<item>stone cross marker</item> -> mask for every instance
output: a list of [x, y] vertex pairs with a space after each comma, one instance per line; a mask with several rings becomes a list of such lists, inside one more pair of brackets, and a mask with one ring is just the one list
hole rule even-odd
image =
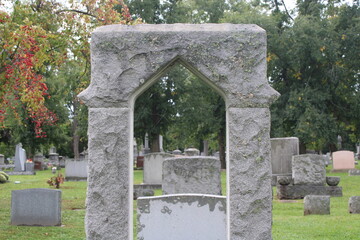
[[[227, 151], [228, 181], [229, 186], [227, 194], [227, 239], [258, 240], [271, 240], [272, 204], [270, 145], [270, 116], [269, 105], [280, 95], [267, 83], [266, 72], [266, 31], [254, 25], [218, 24], [164, 24], [160, 25], [140, 24], [135, 26], [115, 25], [104, 26], [96, 29], [91, 35], [91, 55], [92, 69], [90, 86], [79, 95], [89, 108], [89, 126], [88, 130], [89, 142], [89, 169], [87, 199], [86, 228], [87, 239], [96, 239], [100, 236], [105, 239], [132, 240], [133, 185], [132, 181], [133, 137], [133, 114], [135, 100], [175, 64], [181, 64], [224, 98], [226, 105]], [[101, 186], [112, 186], [107, 189]]]

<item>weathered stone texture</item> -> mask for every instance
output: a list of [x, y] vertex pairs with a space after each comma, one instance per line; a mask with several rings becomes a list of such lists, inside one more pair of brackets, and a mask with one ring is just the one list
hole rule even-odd
[[324, 186], [326, 179], [326, 172], [324, 160], [322, 156], [314, 154], [305, 154], [303, 155], [293, 156], [292, 163], [292, 174], [294, 181], [294, 185], [313, 185]]
[[138, 239], [147, 240], [215, 240], [226, 240], [226, 196], [221, 196], [194, 194], [177, 194], [154, 197], [142, 197], [138, 199], [137, 209], [138, 215]]
[[172, 63], [178, 61], [193, 71], [200, 77], [211, 80], [210, 85], [218, 88], [226, 94], [228, 105], [234, 107], [267, 107], [279, 94], [268, 85], [266, 78], [266, 41], [266, 34], [264, 30], [255, 25], [213, 24], [194, 25], [186, 24], [157, 25], [141, 24], [136, 26], [116, 25], [105, 26], [97, 29], [92, 33], [91, 45], [92, 61], [92, 77], [90, 86], [80, 95], [89, 107], [127, 107], [128, 101], [136, 89], [140, 88], [147, 81], [155, 81], [159, 76], [154, 73], [160, 73]]
[[360, 196], [351, 196], [349, 199], [348, 208], [349, 206], [349, 213], [354, 214], [360, 214]]
[[303, 185], [277, 185], [276, 189], [277, 191], [277, 198], [280, 199], [301, 199], [308, 195], [328, 195], [332, 197], [341, 197], [343, 196], [342, 191], [342, 187], [336, 186], [325, 186]]
[[196, 156], [192, 157], [185, 157], [167, 158], [163, 163], [163, 177], [162, 186], [163, 194], [193, 193], [211, 194], [216, 195], [221, 195], [221, 187], [220, 164], [219, 159], [212, 157], [205, 157]]
[[271, 173], [270, 150], [270, 138], [269, 134], [270, 128], [270, 113], [268, 109], [264, 108], [259, 108], [255, 109], [249, 108], [229, 108], [227, 112], [229, 121], [229, 147], [230, 151], [229, 158], [229, 178], [230, 190], [227, 195], [230, 199], [230, 240], [250, 239], [255, 240], [266, 240], [271, 239], [271, 226], [272, 218], [271, 214], [272, 204]]
[[132, 202], [133, 196], [129, 197], [129, 142], [129, 129], [128, 125], [129, 119], [129, 110], [125, 108], [101, 108], [97, 109], [91, 108], [89, 111], [89, 125], [88, 129], [89, 149], [88, 161], [89, 165], [87, 200], [86, 205], [87, 205], [86, 222], [87, 239], [124, 239], [128, 240], [130, 198]]
[[304, 215], [310, 215], [314, 214], [319, 215], [326, 215], [330, 214], [330, 196], [324, 196], [310, 195], [306, 195], [304, 199]]
[[130, 147], [132, 126], [130, 112], [136, 98], [158, 80], [160, 76], [174, 64], [182, 64], [220, 94], [225, 99], [227, 111], [228, 144], [229, 190], [227, 201], [231, 203], [229, 216], [227, 220], [230, 225], [230, 235], [227, 239], [236, 240], [264, 240], [271, 239], [271, 191], [270, 180], [271, 174], [269, 130], [270, 120], [269, 105], [280, 95], [267, 83], [266, 72], [266, 34], [264, 30], [255, 25], [215, 24], [202, 24], [192, 25], [188, 24], [158, 25], [141, 24], [134, 26], [115, 25], [100, 27], [92, 34], [91, 45], [91, 60], [92, 70], [90, 86], [84, 91], [79, 96], [90, 109], [89, 118], [89, 169], [86, 224], [87, 239], [112, 239], [129, 240], [131, 236], [131, 205], [132, 197], [129, 191], [130, 168], [132, 145]]
[[286, 138], [272, 138], [270, 139], [271, 145], [271, 156], [272, 170], [272, 174], [284, 175], [285, 174], [291, 174], [292, 172], [292, 156], [300, 154], [299, 153], [299, 139], [296, 137], [290, 137]]

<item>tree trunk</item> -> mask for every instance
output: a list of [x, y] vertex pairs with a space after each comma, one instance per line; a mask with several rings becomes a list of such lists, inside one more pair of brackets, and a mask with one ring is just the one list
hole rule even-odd
[[299, 154], [306, 154], [306, 147], [305, 143], [301, 142], [299, 144]]
[[79, 148], [80, 136], [78, 134], [78, 121], [76, 117], [74, 117], [72, 126], [73, 136], [72, 143], [73, 141], [73, 147], [74, 159], [78, 160], [80, 155], [79, 152]]
[[226, 127], [222, 126], [221, 127], [219, 130], [218, 136], [219, 152], [220, 161], [221, 165], [221, 169], [226, 169], [226, 154], [225, 150], [226, 146], [225, 137], [225, 132], [226, 134], [225, 128]]
[[151, 143], [150, 144], [150, 151], [153, 152], [160, 152], [160, 145], [159, 138], [159, 134], [153, 133], [152, 135], [151, 133], [150, 139]]

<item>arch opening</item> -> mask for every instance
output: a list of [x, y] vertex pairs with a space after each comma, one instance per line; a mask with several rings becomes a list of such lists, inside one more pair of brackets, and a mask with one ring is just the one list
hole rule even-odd
[[[222, 164], [218, 164], [222, 169], [226, 169], [226, 106], [223, 93], [198, 71], [180, 58], [177, 58], [169, 64], [151, 77], [137, 92], [132, 108], [133, 124], [133, 130], [134, 148], [133, 155], [135, 170], [133, 173], [134, 184], [150, 184], [149, 180], [145, 178], [144, 171], [138, 169], [144, 165], [139, 163], [139, 161], [143, 163], [143, 156], [148, 153], [155, 153], [160, 152], [171, 153], [175, 150], [183, 152], [188, 148], [197, 148], [201, 156], [216, 156]], [[222, 196], [226, 195], [226, 176], [225, 171], [221, 171], [221, 180]], [[134, 208], [133, 225], [136, 226], [136, 212]], [[161, 188], [154, 191], [156, 195], [162, 195]], [[136, 229], [134, 226], [134, 238], [137, 234]]]

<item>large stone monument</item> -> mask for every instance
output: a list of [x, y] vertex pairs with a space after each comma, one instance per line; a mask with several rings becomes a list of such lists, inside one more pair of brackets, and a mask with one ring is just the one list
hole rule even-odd
[[228, 186], [226, 219], [227, 239], [260, 240], [271, 240], [272, 208], [271, 169], [270, 154], [270, 116], [269, 105], [280, 95], [267, 83], [266, 72], [266, 31], [254, 25], [214, 24], [201, 24], [195, 25], [187, 24], [159, 25], [142, 24], [134, 26], [120, 25], [111, 25], [98, 28], [91, 35], [91, 60], [92, 64], [91, 85], [79, 95], [89, 108], [89, 126], [88, 130], [89, 148], [89, 169], [87, 199], [86, 228], [87, 239], [105, 239], [132, 240], [133, 185], [132, 181], [133, 137], [133, 113], [135, 100], [175, 64], [181, 64], [224, 98], [226, 105], [227, 153], [227, 180]]
[[15, 162], [14, 160], [15, 166], [14, 171], [17, 172], [21, 172], [25, 171], [26, 153], [26, 151], [22, 148], [22, 144], [20, 143], [16, 145], [15, 154]]

